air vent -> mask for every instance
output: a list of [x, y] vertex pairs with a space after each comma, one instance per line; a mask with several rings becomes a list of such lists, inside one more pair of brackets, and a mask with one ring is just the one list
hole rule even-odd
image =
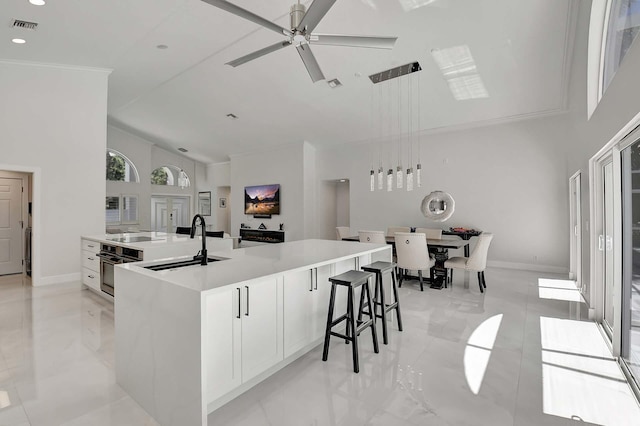
[[178, 151], [183, 152], [188, 152], [188, 150], [184, 148], [180, 147], [176, 149], [178, 149]]
[[25, 21], [17, 19], [14, 19], [12, 27], [16, 28], [20, 28], [30, 30], [36, 30], [38, 23], [34, 22]]
[[397, 67], [374, 74], [369, 76], [370, 80], [375, 84], [415, 72], [423, 70], [418, 62], [414, 62], [401, 66]]
[[333, 79], [331, 80], [330, 80], [326, 83], [332, 88], [336, 88], [342, 86], [342, 83], [337, 79]]

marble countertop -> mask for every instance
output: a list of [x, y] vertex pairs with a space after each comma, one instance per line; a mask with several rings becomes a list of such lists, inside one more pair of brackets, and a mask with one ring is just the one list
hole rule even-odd
[[[210, 263], [205, 267], [197, 265], [170, 270], [156, 271], [147, 270], [143, 267], [155, 264], [166, 263], [167, 259], [160, 261], [149, 261], [119, 265], [116, 268], [123, 268], [167, 282], [198, 291], [206, 291], [232, 284], [283, 273], [289, 271], [308, 269], [321, 265], [376, 252], [380, 252], [392, 249], [390, 245], [371, 244], [367, 243], [311, 239], [250, 247], [232, 250], [209, 252], [209, 256], [223, 257], [225, 260]], [[173, 260], [187, 259], [188, 257], [173, 258]]]
[[[108, 234], [88, 236], [82, 236], [81, 238], [95, 241], [103, 243], [133, 248], [143, 250], [156, 247], [160, 245], [178, 245], [193, 242], [189, 235], [172, 233], [158, 232], [144, 232], [113, 234]], [[150, 237], [151, 241], [135, 241], [140, 237]], [[201, 237], [197, 236], [195, 240], [199, 241]]]

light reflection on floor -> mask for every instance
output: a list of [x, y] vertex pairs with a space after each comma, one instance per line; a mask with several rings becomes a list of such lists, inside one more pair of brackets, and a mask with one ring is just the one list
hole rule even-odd
[[478, 394], [486, 371], [494, 344], [503, 316], [504, 315], [500, 314], [492, 317], [486, 320], [476, 328], [468, 339], [464, 354], [464, 366], [465, 374], [469, 387], [474, 394]]
[[598, 424], [613, 425], [638, 425], [640, 421], [640, 411], [620, 368], [610, 352], [596, 323], [564, 319], [541, 317], [540, 322], [542, 352], [543, 410], [547, 414]]
[[582, 302], [583, 300], [582, 296], [576, 287], [574, 281], [568, 280], [550, 279], [540, 278], [538, 281], [538, 287], [539, 297], [542, 299], [548, 299], [563, 300], [573, 302]]

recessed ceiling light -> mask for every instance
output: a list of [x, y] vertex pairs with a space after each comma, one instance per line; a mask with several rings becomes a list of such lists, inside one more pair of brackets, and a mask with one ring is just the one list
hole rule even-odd
[[232, 120], [236, 120], [239, 118], [234, 114], [230, 113], [226, 115], [227, 117], [228, 118]]
[[184, 148], [180, 147], [176, 149], [178, 149], [178, 151], [184, 152], [188, 152], [188, 150]]
[[339, 179], [339, 182], [346, 182], [346, 179]]
[[168, 47], [169, 46], [162, 44], [160, 44], [156, 46], [159, 49], [164, 50], [162, 49], [167, 49]]
[[29, 2], [33, 5], [40, 6], [45, 5], [45, 0], [29, 0]]
[[25, 44], [26, 42], [26, 40], [19, 38], [13, 38], [11, 41], [16, 44]]

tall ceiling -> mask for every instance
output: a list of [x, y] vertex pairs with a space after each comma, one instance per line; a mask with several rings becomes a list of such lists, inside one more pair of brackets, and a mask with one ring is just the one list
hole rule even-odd
[[[312, 82], [295, 48], [287, 47], [235, 68], [224, 63], [285, 39], [281, 35], [198, 0], [48, 0], [44, 6], [32, 6], [28, 0], [2, 0], [4, 25], [0, 29], [0, 59], [108, 68], [114, 70], [109, 78], [109, 122], [172, 151], [184, 146], [192, 158], [206, 162], [226, 161], [229, 155], [303, 141], [318, 145], [358, 142], [385, 138], [385, 133], [415, 133], [521, 119], [556, 113], [564, 110], [577, 0], [338, 0], [314, 30], [318, 33], [391, 36], [399, 37], [392, 50], [316, 45], [311, 47], [327, 80], [338, 78], [343, 85], [333, 89], [324, 81]], [[294, 0], [230, 0], [231, 2], [284, 27], [289, 27], [289, 10]], [[418, 60], [423, 69], [411, 78], [405, 77], [374, 85], [367, 76]], [[474, 84], [481, 79], [485, 90], [480, 96], [457, 100], [452, 91], [452, 76]], [[435, 60], [433, 52], [451, 52], [466, 52], [465, 65], [448, 75]], [[36, 31], [12, 27], [13, 18], [39, 23]], [[412, 89], [413, 108], [408, 107], [407, 90]], [[16, 36], [28, 41], [21, 45], [10, 42]], [[234, 121], [226, 117], [231, 113], [239, 117]], [[409, 110], [414, 118], [409, 129]]]

